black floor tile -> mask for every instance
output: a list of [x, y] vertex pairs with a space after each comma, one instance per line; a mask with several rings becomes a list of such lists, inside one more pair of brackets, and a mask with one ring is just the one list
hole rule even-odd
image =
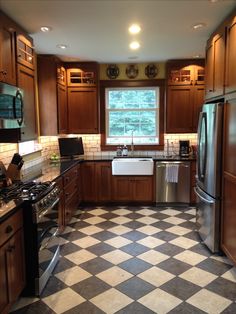
[[189, 250], [194, 252], [208, 257], [212, 255], [212, 254], [205, 244], [201, 243], [199, 243], [194, 246], [190, 248], [189, 249]]
[[76, 231], [64, 234], [61, 235], [61, 237], [69, 241], [74, 241], [82, 238], [87, 236], [87, 235], [77, 230]]
[[[101, 242], [101, 243], [96, 244], [85, 249], [88, 251], [92, 252], [92, 253], [97, 255], [98, 256], [104, 255], [105, 254], [114, 250], [114, 247], [106, 243]], [[114, 238], [114, 233], [113, 236]]]
[[185, 237], [196, 241], [201, 242], [201, 241], [200, 237], [197, 231], [193, 231], [189, 232], [189, 233], [184, 235]]
[[124, 237], [132, 241], [137, 241], [146, 237], [148, 236], [146, 235], [145, 234], [138, 231], [133, 231], [135, 230], [131, 231], [122, 235], [122, 237]]
[[69, 224], [70, 227], [78, 230], [86, 227], [90, 226], [90, 224], [82, 220], [79, 220], [79, 221]]
[[169, 256], [173, 256], [178, 254], [184, 251], [185, 250], [181, 248], [170, 243], [165, 243], [161, 245], [160, 245], [153, 249], [155, 250], [162, 253], [167, 255]]
[[134, 302], [132, 303], [126, 307], [115, 313], [116, 314], [154, 314], [156, 313], [152, 311], [146, 307], [141, 304], [137, 302]]
[[169, 259], [158, 264], [158, 267], [177, 276], [181, 274], [191, 268], [192, 266], [188, 264], [181, 261], [177, 260], [173, 258], [169, 258]]
[[235, 302], [236, 302], [236, 290], [235, 283], [226, 279], [220, 277], [220, 278], [215, 279], [215, 280], [205, 287], [206, 289], [218, 294]]
[[227, 307], [221, 314], [235, 314], [236, 312], [236, 303], [233, 303]]
[[96, 223], [96, 227], [101, 228], [105, 230], [118, 226], [116, 225], [119, 225], [111, 221], [108, 220], [97, 224]]
[[93, 235], [93, 237], [101, 241], [105, 241], [110, 239], [114, 237], [114, 233], [111, 232], [106, 230], [107, 231], [102, 231], [97, 233]]
[[109, 262], [102, 258], [98, 257], [95, 258], [79, 265], [82, 268], [92, 274], [95, 275], [105, 270], [114, 266], [113, 264]]
[[[54, 269], [53, 273], [56, 274], [60, 272], [64, 271], [73, 267], [77, 265], [75, 264], [62, 256], [61, 256], [59, 260], [59, 261]], [[78, 246], [77, 249], [78, 251]]]
[[142, 223], [137, 221], [131, 221], [129, 222], [128, 222], [124, 224], [123, 225], [129, 228], [133, 229], [137, 229], [146, 225]]
[[66, 314], [107, 314], [101, 310], [91, 303], [92, 302], [87, 301], [63, 313]]
[[134, 300], [137, 300], [143, 296], [147, 294], [153, 290], [157, 288], [156, 287], [137, 277], [132, 277], [132, 278], [116, 286], [116, 289], [120, 291], [128, 296]]
[[105, 213], [101, 215], [98, 216], [107, 220], [110, 220], [114, 218], [119, 217], [119, 215], [115, 214], [111, 213], [113, 212], [107, 212], [109, 213]]
[[154, 237], [158, 239], [160, 239], [164, 241], [168, 242], [178, 237], [178, 236], [174, 234], [167, 231], [161, 231], [157, 233], [152, 235], [152, 237]]
[[133, 256], [136, 256], [141, 254], [149, 250], [149, 248], [138, 243], [132, 243], [130, 244], [129, 244], [120, 248], [120, 250], [121, 250]]
[[174, 278], [163, 285], [159, 288], [178, 298], [182, 300], [186, 300], [196, 293], [201, 289], [200, 287], [183, 279], [176, 277]]
[[183, 302], [172, 310], [167, 313], [170, 314], [206, 314], [206, 312], [205, 311], [201, 311], [201, 310], [187, 303]]
[[80, 295], [86, 299], [88, 300], [102, 293], [111, 288], [111, 286], [105, 283], [105, 282], [94, 276], [91, 277], [76, 284], [72, 286], [71, 287], [72, 290], [76, 291]]
[[60, 254], [63, 256], [73, 253], [77, 251], [78, 251], [78, 246], [73, 243], [67, 243], [63, 245], [60, 248]]
[[139, 273], [143, 272], [151, 267], [152, 267], [152, 265], [138, 258], [133, 258], [119, 264], [119, 267], [135, 275], [139, 274]]
[[142, 218], [144, 216], [135, 212], [132, 213], [128, 213], [130, 214], [125, 215], [125, 217], [135, 220], [136, 219]]
[[162, 230], [165, 230], [171, 227], [173, 227], [173, 224], [168, 223], [164, 221], [159, 221], [151, 225], [158, 228]]
[[181, 213], [177, 215], [174, 217], [180, 218], [186, 220], [190, 220], [194, 218], [195, 216], [192, 215], [187, 213]]
[[218, 261], [210, 258], [207, 258], [207, 259], [198, 264], [197, 267], [202, 269], [219, 276], [226, 272], [227, 271], [233, 267], [229, 265]]
[[178, 225], [180, 226], [188, 229], [195, 230], [196, 230], [196, 224], [194, 222], [188, 221], [186, 221]]
[[13, 314], [48, 314], [54, 314], [55, 312], [44, 303], [44, 302], [40, 300], [33, 303], [18, 310], [11, 312]]
[[68, 286], [56, 277], [55, 276], [51, 276], [48, 281], [47, 284], [42, 293], [40, 296], [42, 298], [44, 298], [48, 296], [64, 289]]

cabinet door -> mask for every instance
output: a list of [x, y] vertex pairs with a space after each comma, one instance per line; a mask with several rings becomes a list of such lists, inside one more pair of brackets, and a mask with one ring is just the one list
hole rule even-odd
[[112, 186], [113, 194], [113, 200], [116, 201], [132, 201], [133, 199], [132, 187], [131, 182], [127, 176], [113, 176], [112, 179], [113, 188]]
[[112, 186], [111, 188], [112, 183], [112, 179], [111, 162], [97, 162], [96, 165], [96, 173], [97, 181], [96, 179], [97, 185], [97, 195], [98, 201], [111, 201], [112, 199]]
[[67, 118], [68, 113], [67, 110], [67, 98], [66, 87], [58, 84], [57, 87], [57, 97], [58, 115], [58, 132], [62, 134], [66, 134], [67, 132], [68, 127]]
[[87, 202], [94, 202], [97, 198], [96, 184], [95, 167], [95, 163], [93, 162], [86, 162], [82, 164], [82, 182], [83, 196], [83, 200]]
[[193, 99], [193, 86], [169, 86], [168, 89], [167, 103], [166, 132], [169, 133], [181, 133], [192, 132], [193, 102], [192, 97]]
[[147, 176], [149, 177], [142, 176], [144, 177], [136, 177], [133, 179], [131, 179], [132, 184], [133, 200], [134, 201], [145, 201], [152, 202], [153, 200], [153, 177], [151, 176]]
[[199, 116], [200, 113], [204, 102], [205, 94], [205, 89], [203, 85], [196, 85], [194, 86], [193, 105], [193, 123], [192, 127], [193, 127], [192, 131], [195, 132], [197, 132]]
[[236, 55], [236, 17], [232, 20], [232, 24], [228, 27], [227, 32], [227, 43], [226, 64], [226, 93], [230, 93], [231, 92], [236, 91], [236, 61], [235, 63]]
[[225, 55], [225, 38], [224, 29], [215, 36], [212, 41], [208, 46], [206, 52], [206, 74], [207, 72], [206, 81], [206, 98], [208, 99], [214, 97], [222, 96], [224, 92], [224, 65], [225, 59], [224, 61]]
[[224, 143], [223, 158], [224, 162], [223, 169], [223, 187], [222, 210], [222, 224], [221, 228], [222, 232], [221, 239], [222, 248], [229, 258], [231, 258], [236, 265], [236, 227], [235, 229], [236, 221], [236, 166], [235, 162], [236, 148], [236, 131], [235, 127], [236, 115], [236, 94], [233, 94], [231, 99], [228, 99], [225, 105], [224, 110], [225, 121], [224, 126]]
[[17, 48], [17, 62], [33, 70], [34, 70], [34, 51], [32, 42], [25, 36], [21, 34], [17, 34], [16, 42]]
[[9, 25], [0, 25], [0, 81], [2, 81], [12, 85], [16, 85], [16, 73], [15, 52], [15, 33]]
[[0, 297], [0, 313], [3, 313], [4, 309], [5, 309], [9, 302], [8, 298], [7, 279], [6, 259], [6, 245], [5, 245], [1, 247], [0, 248], [0, 292], [1, 290]]
[[98, 111], [97, 92], [97, 88], [88, 87], [90, 88], [68, 88], [68, 125], [69, 133], [98, 133]]
[[24, 251], [23, 230], [19, 229], [10, 240], [9, 243], [7, 251], [7, 267], [8, 281], [9, 301], [12, 302], [16, 301], [18, 297], [23, 289], [25, 284], [25, 272]]
[[36, 139], [37, 135], [36, 128], [36, 120], [35, 97], [35, 79], [34, 72], [31, 70], [21, 65], [18, 65], [18, 86], [23, 89], [24, 93], [23, 97], [24, 101], [24, 121], [25, 125], [26, 126], [21, 129], [21, 140], [23, 141], [32, 140]]

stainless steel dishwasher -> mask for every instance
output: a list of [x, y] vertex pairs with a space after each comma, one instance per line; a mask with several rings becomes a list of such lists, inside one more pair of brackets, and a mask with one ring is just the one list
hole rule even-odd
[[181, 204], [190, 202], [190, 162], [186, 161], [157, 161], [156, 164], [156, 203], [177, 203]]

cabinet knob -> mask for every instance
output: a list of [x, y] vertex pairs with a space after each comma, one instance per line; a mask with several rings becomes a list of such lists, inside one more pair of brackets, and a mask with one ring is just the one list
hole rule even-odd
[[8, 225], [5, 230], [5, 233], [8, 234], [12, 232], [13, 230], [12, 226], [10, 225]]
[[213, 92], [213, 89], [209, 89], [211, 90], [208, 90], [208, 92]]

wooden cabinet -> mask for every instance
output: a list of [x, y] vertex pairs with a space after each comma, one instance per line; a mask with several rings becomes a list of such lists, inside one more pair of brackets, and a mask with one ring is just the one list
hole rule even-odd
[[23, 229], [23, 224], [22, 213], [21, 208], [20, 210], [8, 218], [0, 224], [0, 286], [1, 290], [0, 299], [0, 313], [8, 313], [11, 304], [16, 301], [18, 297], [22, 291], [25, 285], [25, 273], [24, 252]]
[[236, 227], [235, 229], [236, 221], [236, 166], [235, 162], [236, 150], [236, 130], [235, 126], [236, 120], [236, 92], [227, 97], [224, 112], [225, 119], [224, 124], [224, 138], [223, 161], [223, 195], [222, 199], [221, 236], [221, 245], [223, 250], [230, 259], [236, 264]]
[[34, 54], [34, 50], [33, 46], [32, 41], [28, 39], [25, 35], [21, 34], [17, 34], [16, 37], [17, 57], [17, 62], [33, 70], [34, 70], [35, 59]]
[[224, 85], [225, 51], [225, 27], [221, 27], [216, 33], [214, 33], [207, 43], [206, 54], [206, 99], [222, 96], [224, 93]]
[[200, 85], [192, 86], [187, 85], [183, 86], [169, 86], [167, 92], [167, 96], [166, 121], [166, 133], [192, 133], [197, 131], [198, 120], [202, 105], [204, 101], [204, 86]]
[[71, 133], [91, 133], [91, 134], [99, 132], [98, 107], [98, 63], [93, 62], [84, 63], [66, 64], [67, 72], [68, 100], [68, 132]]
[[84, 162], [82, 165], [82, 183], [83, 197], [83, 201], [88, 202], [92, 202], [96, 201], [97, 197], [96, 192], [96, 188], [95, 169], [95, 162]]
[[66, 79], [65, 68], [61, 66], [59, 59], [53, 56], [49, 55], [40, 55], [37, 57], [38, 79], [39, 103], [40, 125], [40, 134], [45, 136], [46, 135], [56, 135], [61, 133], [63, 134], [67, 133], [67, 102]]
[[235, 60], [236, 56], [236, 16], [234, 16], [229, 22], [227, 25], [227, 33], [226, 31], [227, 36], [227, 40], [226, 59], [226, 68], [225, 87], [225, 92], [227, 93], [236, 92], [236, 64]]
[[15, 51], [15, 31], [14, 26], [0, 11], [0, 81], [13, 85], [16, 85], [16, 72]]
[[64, 224], [67, 225], [71, 219], [75, 210], [79, 203], [79, 199], [78, 194], [79, 196], [79, 191], [78, 170], [78, 166], [76, 165], [65, 173], [63, 176], [64, 197], [64, 204], [65, 208], [64, 209]]
[[68, 88], [68, 129], [69, 133], [98, 133], [98, 105], [97, 92], [97, 88], [87, 87], [82, 87], [80, 88]]
[[21, 133], [20, 140], [23, 141], [33, 140], [37, 138], [37, 129], [36, 118], [35, 95], [35, 73], [31, 69], [26, 67], [20, 64], [16, 67], [18, 68], [17, 73], [17, 83], [19, 87], [23, 89], [24, 93], [23, 97], [24, 101], [24, 117], [25, 127], [23, 127], [18, 131]]
[[95, 165], [96, 180], [97, 190], [97, 200], [102, 202], [111, 201], [112, 199], [112, 171], [111, 162], [97, 162]]
[[197, 128], [199, 115], [204, 99], [205, 92], [204, 87], [204, 60], [181, 60], [179, 61], [169, 61], [167, 64], [167, 73], [168, 81], [166, 115], [166, 133], [192, 133], [197, 131]]
[[114, 176], [112, 177], [113, 185], [113, 200], [116, 201], [123, 201], [140, 202], [144, 201], [151, 202], [153, 201], [153, 176]]

